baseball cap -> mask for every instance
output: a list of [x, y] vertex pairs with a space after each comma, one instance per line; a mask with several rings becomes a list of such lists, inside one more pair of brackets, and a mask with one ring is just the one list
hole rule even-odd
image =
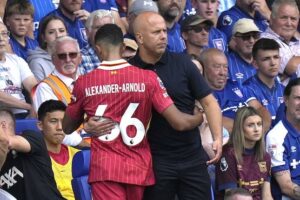
[[137, 44], [133, 39], [125, 38], [124, 37], [124, 42], [125, 46], [130, 48], [136, 51], [138, 49], [138, 45]]
[[129, 6], [128, 13], [129, 14], [135, 14], [137, 15], [142, 12], [158, 12], [158, 8], [156, 2], [154, 2], [151, 0], [136, 0]]
[[190, 15], [184, 19], [181, 24], [181, 32], [183, 32], [189, 30], [190, 27], [193, 26], [203, 23], [205, 23], [210, 26], [213, 26], [213, 22], [207, 19], [203, 18], [198, 15]]
[[242, 34], [250, 32], [261, 32], [252, 19], [245, 18], [241, 18], [243, 19], [240, 19], [235, 23], [233, 28], [232, 35], [235, 35], [236, 33], [240, 33]]

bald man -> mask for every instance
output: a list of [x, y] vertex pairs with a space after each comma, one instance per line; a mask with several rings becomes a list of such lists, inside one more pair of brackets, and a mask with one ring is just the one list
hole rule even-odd
[[200, 136], [197, 128], [187, 131], [182, 132], [174, 130], [161, 115], [154, 111], [147, 135], [150, 143], [153, 160], [153, 164], [156, 177], [156, 184], [146, 189], [144, 196], [145, 200], [151, 199], [160, 200], [173, 200], [176, 194], [180, 200], [190, 199], [210, 199], [210, 182], [206, 168], [208, 164], [214, 163], [220, 158], [222, 142], [221, 130], [222, 124], [221, 115], [221, 111], [208, 86], [196, 67], [187, 55], [168, 52], [166, 49], [167, 43], [167, 28], [164, 20], [159, 14], [152, 12], [144, 12], [136, 17], [133, 27], [139, 50], [137, 55], [128, 62], [141, 68], [155, 71], [162, 80], [169, 94], [179, 109], [184, 112], [189, 113], [193, 113], [194, 105], [195, 100], [199, 100], [204, 109], [211, 130], [214, 138], [213, 147], [215, 151], [215, 157], [211, 160], [207, 161], [201, 142]]

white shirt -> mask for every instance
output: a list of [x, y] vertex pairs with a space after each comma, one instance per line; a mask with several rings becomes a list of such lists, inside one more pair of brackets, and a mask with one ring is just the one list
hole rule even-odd
[[[22, 84], [24, 80], [30, 77], [34, 76], [29, 67], [27, 63], [20, 57], [14, 54], [5, 53], [5, 61], [0, 61], [0, 90], [20, 100], [25, 102], [25, 98], [22, 92]], [[27, 112], [26, 110], [22, 109], [12, 109], [12, 110], [14, 114]]]
[[[36, 91], [33, 97], [33, 105], [36, 112], [37, 112], [40, 105], [44, 102], [48, 100], [58, 100], [57, 96], [56, 96], [51, 88], [47, 83], [41, 82], [37, 85]], [[71, 146], [77, 146], [82, 140], [81, 136], [75, 131], [72, 134], [68, 135], [66, 135], [63, 141], [63, 144]], [[55, 69], [52, 73], [54, 75], [61, 79], [65, 84], [68, 87], [72, 86], [72, 84], [74, 81], [74, 79], [65, 76], [60, 73]]]

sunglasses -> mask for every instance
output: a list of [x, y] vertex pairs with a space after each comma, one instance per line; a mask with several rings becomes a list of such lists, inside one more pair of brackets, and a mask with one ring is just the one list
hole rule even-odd
[[66, 60], [68, 56], [70, 59], [74, 59], [77, 58], [78, 54], [78, 52], [71, 52], [69, 53], [63, 53], [57, 54], [57, 57], [61, 60]]
[[237, 35], [234, 36], [237, 37], [238, 37], [245, 41], [248, 40], [250, 40], [251, 37], [256, 40], [260, 38], [260, 33], [253, 33], [249, 34]]
[[203, 31], [204, 30], [207, 32], [209, 32], [211, 28], [211, 26], [193, 26], [189, 28], [188, 29], [188, 30], [192, 30], [197, 33], [199, 33]]
[[8, 38], [10, 34], [10, 32], [8, 31], [2, 31], [1, 33], [0, 31], [0, 35], [5, 38]]

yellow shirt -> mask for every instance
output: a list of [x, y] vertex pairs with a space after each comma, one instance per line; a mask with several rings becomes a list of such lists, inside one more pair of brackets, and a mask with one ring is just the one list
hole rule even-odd
[[62, 165], [58, 163], [50, 156], [52, 165], [52, 169], [54, 173], [54, 177], [57, 185], [58, 190], [61, 192], [62, 196], [68, 200], [75, 200], [75, 199], [71, 183], [72, 178], [73, 180], [72, 173], [72, 163], [73, 157], [78, 151], [77, 149], [67, 146], [69, 155], [69, 159], [67, 163], [64, 165]]

